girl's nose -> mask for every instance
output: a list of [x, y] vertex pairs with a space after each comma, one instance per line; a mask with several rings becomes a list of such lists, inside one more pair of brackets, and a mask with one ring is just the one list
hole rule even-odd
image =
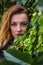
[[20, 32], [21, 30], [21, 26], [19, 25], [17, 25], [17, 31]]

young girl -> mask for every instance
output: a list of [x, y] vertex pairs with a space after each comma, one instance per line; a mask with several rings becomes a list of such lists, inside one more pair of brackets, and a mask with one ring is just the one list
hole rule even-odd
[[5, 12], [2, 18], [2, 21], [0, 33], [0, 59], [4, 57], [2, 50], [5, 50], [9, 48], [7, 47], [11, 47], [9, 46], [13, 45], [13, 40], [26, 33], [27, 31], [27, 27], [29, 22], [31, 18], [31, 12], [28, 10], [23, 6], [17, 5], [13, 5], [13, 6], [9, 8], [9, 10]]

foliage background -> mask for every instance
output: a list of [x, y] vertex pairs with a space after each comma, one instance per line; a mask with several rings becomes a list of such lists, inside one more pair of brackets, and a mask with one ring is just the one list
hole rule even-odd
[[[5, 11], [9, 9], [8, 8], [14, 4], [16, 4], [25, 5], [28, 9], [28, 7], [34, 9], [36, 5], [35, 1], [36, 2], [38, 1], [36, 0], [0, 0], [0, 20], [2, 16]], [[39, 0], [38, 3], [38, 7], [37, 7], [40, 12], [41, 10], [43, 14], [43, 0]]]
[[[35, 55], [32, 56], [34, 57], [36, 55], [36, 57], [32, 59], [31, 59], [34, 62], [31, 62], [31, 65], [39, 65], [39, 64], [42, 65], [43, 63], [42, 59], [43, 59], [43, 52], [42, 52], [42, 56], [40, 52], [38, 56], [37, 55], [36, 51], [38, 50], [38, 51], [41, 51], [40, 47], [41, 41], [43, 43], [43, 37], [42, 37], [42, 34], [43, 34], [43, 23], [42, 23], [43, 22], [43, 16], [41, 16], [41, 18], [38, 20], [39, 16], [41, 15], [41, 13], [43, 13], [43, 0], [2, 0], [0, 1], [0, 20], [1, 20], [2, 16], [4, 14], [4, 12], [9, 9], [9, 7], [11, 7], [13, 4], [20, 4], [20, 5], [23, 5], [30, 9], [33, 15], [32, 20], [31, 20], [32, 22], [31, 23], [32, 23], [33, 28], [30, 30], [30, 37], [29, 38], [32, 38], [33, 41], [34, 42], [34, 36], [33, 36], [33, 39], [31, 35], [31, 30], [32, 30], [32, 35], [34, 35], [35, 31], [36, 31], [36, 27], [35, 26], [37, 22], [40, 24], [39, 36], [38, 37], [40, 37], [38, 38], [39, 39], [39, 42], [38, 45], [36, 45], [36, 51], [35, 51]], [[14, 53], [8, 50], [9, 53], [14, 54]], [[21, 54], [21, 56], [20, 55], [18, 56], [19, 57], [21, 58], [21, 57], [23, 54]], [[25, 59], [21, 59], [24, 60], [28, 62], [28, 60]], [[33, 43], [33, 46], [35, 48]], [[42, 48], [42, 51], [43, 51], [43, 48]], [[17, 56], [16, 53], [15, 56]], [[30, 50], [30, 52], [32, 51]], [[31, 57], [29, 57], [30, 59]], [[13, 51], [14, 49], [12, 50]], [[20, 42], [18, 41], [18, 42]], [[37, 41], [36, 42], [37, 43]], [[18, 52], [20, 54], [20, 53]], [[38, 17], [38, 18], [37, 17]], [[0, 22], [1, 23], [1, 22]], [[41, 31], [42, 31], [42, 32]], [[42, 38], [41, 37], [42, 37]], [[40, 38], [40, 39], [39, 38]], [[19, 40], [20, 40], [20, 39]], [[30, 45], [31, 46], [31, 45]], [[43, 47], [43, 46], [42, 46]], [[38, 47], [39, 47], [39, 48]], [[25, 57], [24, 57], [25, 58]], [[40, 61], [41, 60], [41, 61]], [[41, 64], [42, 63], [42, 64]], [[3, 65], [3, 64], [2, 65]]]

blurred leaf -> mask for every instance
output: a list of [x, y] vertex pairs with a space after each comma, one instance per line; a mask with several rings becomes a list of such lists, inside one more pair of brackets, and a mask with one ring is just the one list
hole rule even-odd
[[41, 15], [38, 21], [38, 22], [42, 28], [43, 26], [43, 15]]
[[40, 64], [38, 65], [43, 65], [43, 52], [40, 52], [38, 55], [38, 57], [36, 61], [37, 65]]
[[19, 65], [19, 64], [12, 62], [8, 61], [7, 59], [3, 59], [0, 63], [0, 65]]
[[8, 0], [11, 2], [17, 1], [15, 0]]
[[32, 55], [31, 55], [28, 53], [22, 52], [15, 50], [15, 48], [11, 49], [10, 49], [6, 51], [15, 57], [25, 62], [29, 63], [29, 64], [33, 62], [32, 59]]
[[12, 62], [17, 63], [21, 65], [25, 65], [29, 64], [13, 56], [7, 52], [5, 51], [3, 51], [4, 53], [5, 58], [9, 61]]
[[22, 5], [20, 4], [22, 4], [21, 0], [16, 0], [16, 4]]
[[28, 0], [22, 0], [23, 5], [25, 5], [27, 1]]

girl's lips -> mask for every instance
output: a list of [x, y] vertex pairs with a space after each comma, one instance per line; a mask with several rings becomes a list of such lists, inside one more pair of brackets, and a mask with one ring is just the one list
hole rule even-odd
[[15, 34], [18, 36], [24, 35], [22, 34]]

